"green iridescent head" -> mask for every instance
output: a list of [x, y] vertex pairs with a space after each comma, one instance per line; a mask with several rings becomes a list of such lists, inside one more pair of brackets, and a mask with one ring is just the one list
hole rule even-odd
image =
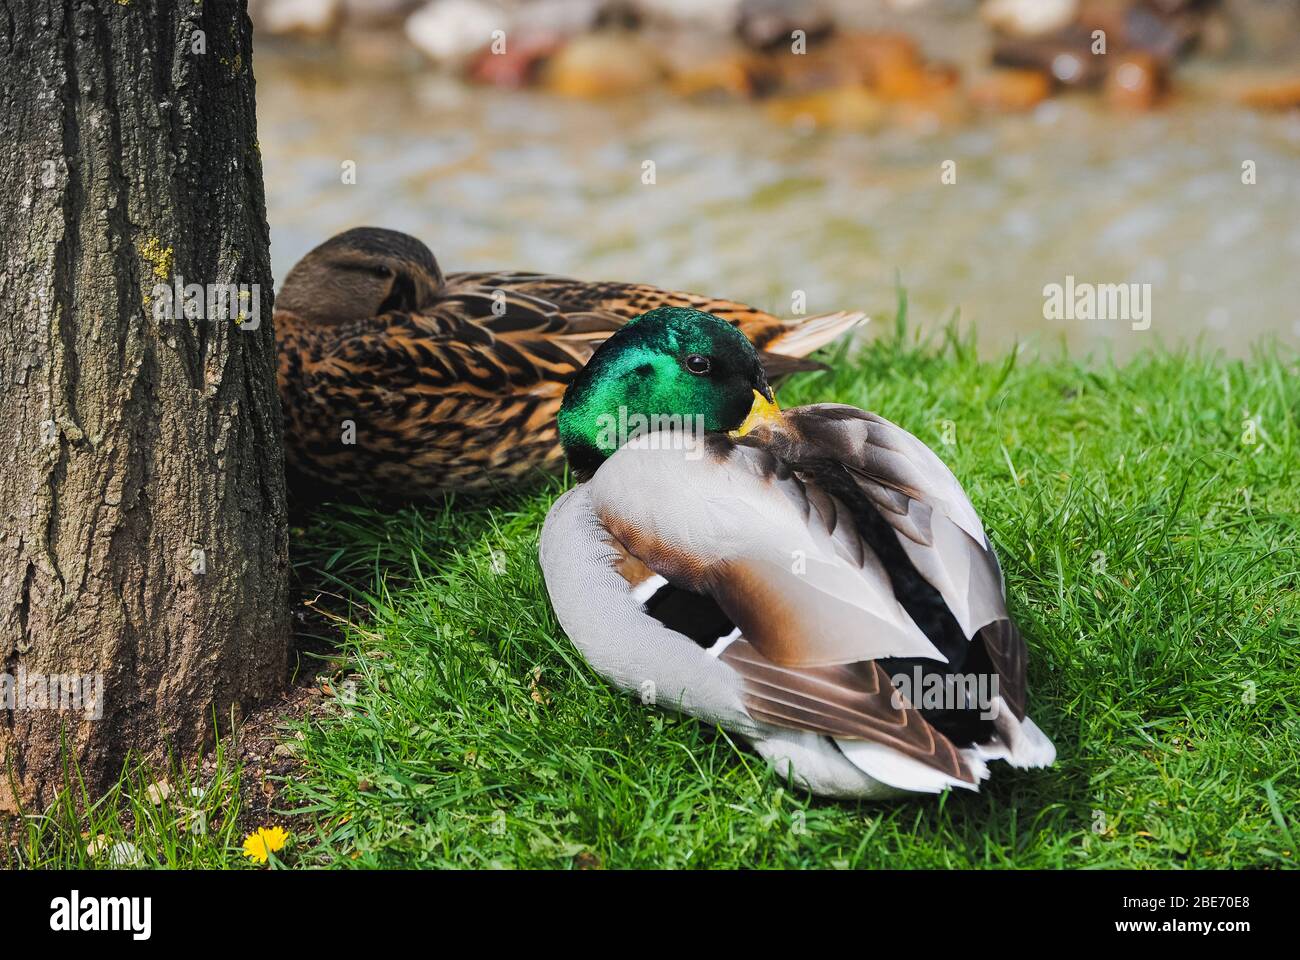
[[746, 337], [730, 324], [710, 314], [685, 308], [665, 307], [648, 312], [620, 328], [596, 352], [567, 388], [558, 418], [559, 437], [572, 467], [582, 477], [588, 477], [628, 438], [619, 426], [679, 418], [708, 432], [737, 430], [746, 420], [759, 395], [767, 405], [774, 399], [758, 354]]

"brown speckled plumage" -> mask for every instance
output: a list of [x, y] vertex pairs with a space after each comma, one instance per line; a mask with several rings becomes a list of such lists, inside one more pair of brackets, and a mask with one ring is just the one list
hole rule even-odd
[[[481, 491], [517, 482], [536, 472], [558, 470], [564, 461], [554, 424], [566, 384], [599, 344], [626, 321], [658, 306], [681, 305], [713, 313], [737, 325], [761, 349], [773, 375], [820, 366], [796, 358], [859, 322], [855, 314], [788, 322], [740, 303], [630, 283], [587, 282], [541, 274], [515, 272], [442, 274], [432, 255], [420, 241], [394, 231], [360, 228], [338, 235], [310, 252], [287, 276], [275, 313], [287, 460], [295, 488], [312, 493], [326, 489], [415, 498], [445, 490]], [[824, 328], [809, 336], [804, 329], [820, 319]]]

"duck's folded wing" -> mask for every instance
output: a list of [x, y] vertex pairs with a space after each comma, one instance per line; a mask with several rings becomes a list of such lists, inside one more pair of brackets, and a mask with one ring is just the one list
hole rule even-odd
[[945, 659], [902, 607], [878, 558], [863, 542], [845, 504], [795, 475], [780, 458], [763, 449], [712, 436], [698, 446], [698, 453], [653, 448], [662, 434], [630, 442], [604, 464], [590, 483], [592, 513], [629, 554], [679, 588], [712, 597], [738, 629], [740, 638], [724, 648], [720, 658], [742, 678], [744, 704], [756, 721], [886, 746], [954, 781], [972, 784], [977, 778], [959, 750], [895, 692], [883, 670], [873, 660], [890, 657]]
[[[842, 741], [864, 741], [887, 747], [945, 776], [965, 784], [975, 784], [977, 777], [957, 747], [896, 693], [885, 670], [873, 660], [826, 667], [784, 667], [774, 663], [743, 638], [728, 644], [718, 657], [744, 679], [742, 703], [754, 719], [777, 726], [805, 730], [834, 738], [844, 748]], [[879, 778], [888, 783], [888, 775]]]
[[582, 281], [560, 276], [512, 271], [491, 273], [461, 273], [448, 275], [444, 297], [446, 305], [500, 335], [522, 336], [543, 335], [551, 345], [539, 344], [537, 350], [543, 355], [554, 349], [566, 352], [584, 363], [609, 334], [631, 319], [656, 308], [668, 306], [687, 307], [716, 315], [738, 327], [759, 351], [769, 380], [797, 372], [827, 369], [823, 363], [806, 359], [807, 355], [848, 333], [867, 319], [861, 312], [845, 311], [785, 320], [740, 302], [660, 288], [648, 284]]
[[628, 319], [593, 302], [564, 302], [551, 295], [553, 285], [572, 285], [572, 281], [535, 274], [513, 273], [451, 275], [435, 311], [444, 323], [454, 321], [479, 327], [494, 339], [527, 356], [533, 364], [555, 376], [565, 375], [584, 365], [596, 348]]
[[1025, 717], [1027, 648], [1006, 607], [1003, 580], [995, 552], [968, 497], [944, 462], [916, 437], [884, 418], [848, 405], [823, 404], [788, 410], [789, 444], [782, 451], [798, 473], [817, 474], [817, 464], [838, 463], [893, 530], [906, 555], [924, 579], [936, 589], [969, 641], [979, 635], [1000, 678], [999, 693], [1017, 718]]
[[712, 596], [746, 637], [766, 658], [786, 666], [826, 666], [889, 657], [917, 657], [946, 660], [899, 603], [884, 567], [860, 537], [849, 511], [841, 502], [795, 476], [782, 460], [765, 450], [712, 435], [699, 442], [682, 434], [654, 433], [629, 442], [602, 466], [590, 483], [593, 509], [604, 525], [637, 559], [678, 587]]
[[[809, 320], [784, 321], [770, 314], [739, 302], [657, 287], [649, 284], [582, 280], [547, 274], [507, 271], [451, 274], [447, 276], [447, 295], [458, 296], [465, 292], [489, 292], [499, 299], [517, 297], [535, 303], [549, 304], [555, 312], [566, 315], [597, 315], [617, 317], [620, 324], [656, 308], [668, 306], [686, 307], [710, 313], [738, 326], [759, 349], [779, 347], [780, 341], [797, 326], [806, 328], [806, 342], [821, 337], [803, 352], [809, 352], [843, 332], [828, 320], [820, 324], [810, 324]], [[499, 320], [487, 316], [486, 322], [497, 327]], [[854, 313], [854, 324], [862, 316]], [[848, 314], [826, 315], [847, 318]]]

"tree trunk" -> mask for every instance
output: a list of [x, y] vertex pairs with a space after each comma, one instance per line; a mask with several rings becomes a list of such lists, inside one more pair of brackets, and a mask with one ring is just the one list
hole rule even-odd
[[[116, 779], [128, 754], [159, 760], [196, 755], [241, 706], [275, 691], [284, 681], [289, 640], [287, 532], [279, 402], [276, 391], [268, 237], [255, 121], [250, 26], [243, 0], [0, 0], [3, 101], [0, 112], [0, 317], [0, 434], [5, 442], [0, 490], [0, 809], [46, 801], [65, 781], [63, 746], [94, 794]], [[248, 285], [241, 318], [207, 301], [203, 317], [187, 318], [161, 289], [177, 283]]]

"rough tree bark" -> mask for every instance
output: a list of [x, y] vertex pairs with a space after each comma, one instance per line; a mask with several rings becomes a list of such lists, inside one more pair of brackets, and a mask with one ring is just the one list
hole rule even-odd
[[[158, 760], [201, 752], [220, 723], [283, 683], [289, 640], [287, 524], [271, 310], [272, 291], [251, 63], [251, 26], [241, 0], [0, 0], [0, 155], [0, 384], [0, 457], [0, 809], [45, 802], [64, 781], [61, 742], [94, 792], [116, 779], [129, 752]], [[256, 285], [241, 327], [234, 318], [169, 319], [159, 311], [156, 286], [179, 278], [186, 283]], [[92, 702], [42, 705], [40, 679], [71, 676], [102, 681], [99, 718]]]

